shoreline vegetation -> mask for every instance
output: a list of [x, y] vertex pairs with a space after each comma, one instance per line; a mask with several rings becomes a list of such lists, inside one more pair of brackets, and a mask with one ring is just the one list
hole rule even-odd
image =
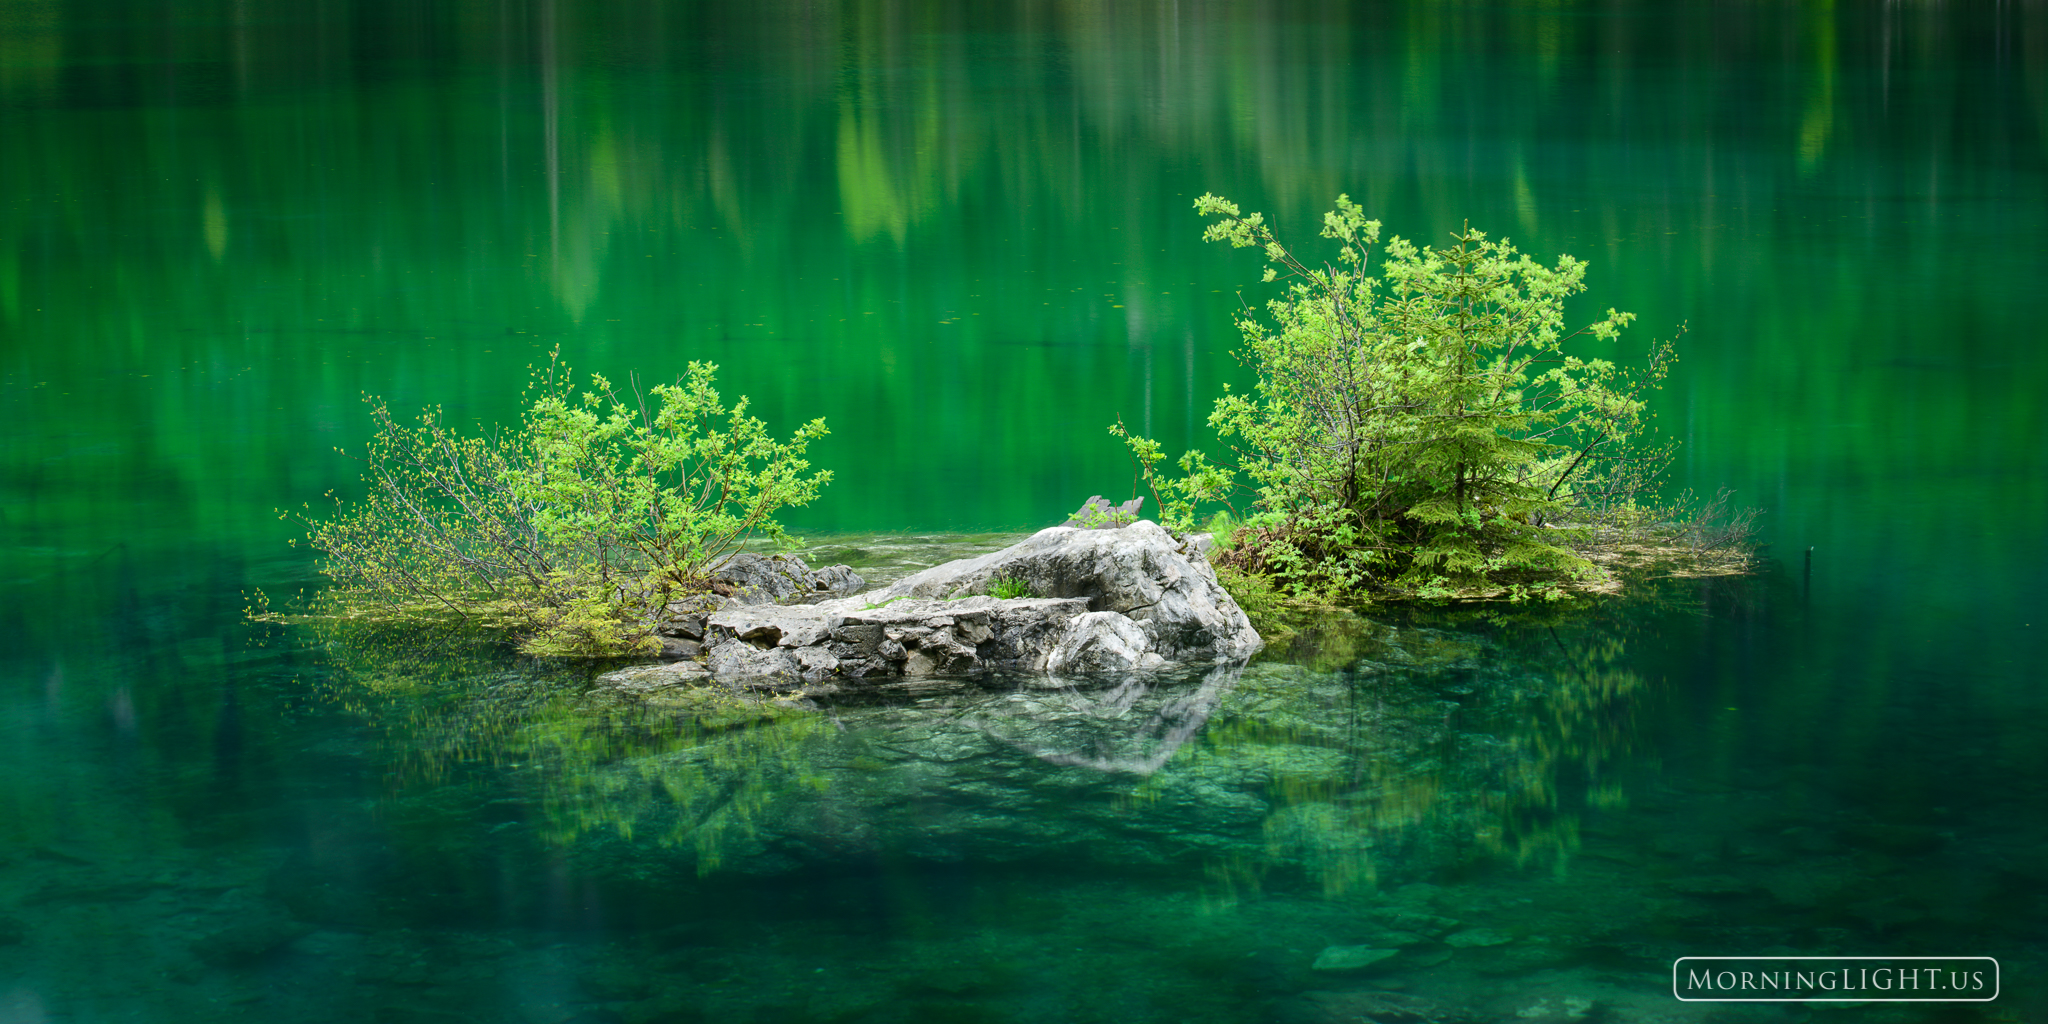
[[[322, 598], [292, 602], [290, 611], [274, 606], [268, 594], [254, 592], [247, 616], [252, 622], [311, 628], [348, 649], [355, 676], [415, 676], [414, 669], [476, 641], [517, 641], [524, 618], [514, 607], [482, 604], [460, 614], [437, 602], [351, 599], [330, 589]], [[1517, 606], [1505, 588], [1470, 590], [1428, 598], [1367, 600], [1302, 597], [1280, 592], [1268, 583], [1222, 567], [1217, 581], [1243, 609], [1267, 646], [1256, 659], [1336, 661], [1371, 614], [1404, 608], [1485, 609], [1545, 614], [1525, 602]], [[1601, 574], [1562, 586], [1563, 600], [1546, 605], [1560, 612], [1587, 599], [1612, 598], [1668, 580], [1756, 576], [1764, 561], [1745, 533], [1666, 530], [1589, 544], [1581, 549]], [[809, 560], [851, 561], [878, 586], [953, 557], [974, 557], [1030, 536], [1029, 532], [943, 533], [919, 532], [821, 536], [796, 551]], [[406, 666], [389, 673], [371, 663], [383, 659]], [[594, 656], [604, 658], [638, 655], [630, 650]], [[757, 541], [749, 550], [767, 549]]]
[[[1218, 444], [1184, 453], [1170, 471], [1160, 444], [1113, 424], [1165, 529], [1184, 541], [1206, 530], [1217, 580], [1277, 648], [1317, 616], [1393, 603], [1555, 601], [1622, 590], [1630, 578], [1735, 576], [1756, 572], [1755, 510], [1732, 509], [1729, 492], [1659, 501], [1656, 488], [1676, 446], [1657, 437], [1648, 403], [1676, 360], [1675, 341], [1654, 342], [1634, 367], [1603, 358], [1635, 316], [1616, 310], [1569, 330], [1565, 302], [1584, 291], [1585, 264], [1566, 255], [1547, 266], [1466, 225], [1441, 248], [1381, 237], [1381, 224], [1341, 195], [1319, 232], [1336, 250], [1324, 261], [1297, 254], [1256, 214], [1208, 194], [1194, 208], [1211, 219], [1203, 238], [1261, 251], [1278, 297], [1240, 311], [1241, 359], [1258, 380], [1251, 392], [1224, 391], [1207, 419]], [[306, 615], [277, 615], [259, 593], [250, 615], [275, 621], [454, 624], [508, 636], [525, 655], [599, 657], [658, 653], [654, 627], [673, 603], [718, 593], [717, 566], [742, 549], [796, 546], [773, 514], [814, 501], [832, 473], [809, 470], [806, 446], [829, 431], [815, 419], [778, 441], [742, 398], [728, 409], [713, 386], [714, 365], [695, 362], [671, 385], [617, 387], [599, 376], [579, 390], [557, 350], [528, 386], [528, 409], [517, 427], [469, 438], [449, 429], [432, 407], [409, 425], [368, 397], [376, 432], [362, 456], [367, 497], [323, 517], [296, 512], [331, 584]], [[1094, 497], [1067, 524], [1111, 528], [1136, 520], [1142, 500], [1115, 507]]]
[[379, 398], [365, 398], [377, 429], [362, 458], [367, 496], [351, 506], [335, 498], [335, 515], [316, 519], [308, 507], [297, 514], [330, 582], [325, 612], [357, 618], [412, 617], [431, 610], [512, 634], [523, 654], [595, 657], [657, 653], [662, 647], [652, 627], [670, 603], [716, 592], [715, 566], [756, 540], [786, 546], [793, 540], [773, 516], [781, 508], [809, 505], [833, 476], [830, 471], [809, 472], [808, 443], [829, 433], [822, 419], [813, 419], [779, 442], [749, 410], [745, 396], [728, 408], [714, 386], [715, 364], [692, 362], [675, 382], [646, 388], [635, 378], [622, 390], [597, 374], [581, 389], [556, 349], [533, 375], [523, 421], [515, 428], [466, 437], [442, 423], [439, 408], [428, 408], [413, 425], [397, 420]]
[[1741, 561], [1725, 554], [1748, 547], [1755, 512], [1730, 512], [1729, 493], [1659, 502], [1656, 489], [1676, 446], [1657, 437], [1649, 401], [1676, 361], [1676, 341], [1652, 342], [1640, 365], [1626, 367], [1597, 353], [1616, 344], [1635, 315], [1608, 308], [1600, 318], [1571, 329], [1566, 302], [1585, 291], [1586, 264], [1566, 255], [1548, 266], [1466, 225], [1443, 247], [1419, 246], [1396, 235], [1381, 244], [1381, 224], [1340, 194], [1319, 232], [1336, 250], [1321, 261], [1296, 252], [1257, 214], [1211, 194], [1193, 204], [1210, 222], [1203, 238], [1262, 252], [1262, 281], [1282, 288], [1261, 310], [1246, 302], [1239, 317], [1240, 358], [1257, 376], [1253, 392], [1222, 394], [1208, 419], [1218, 447], [1187, 451], [1169, 471], [1161, 445], [1114, 423], [1109, 432], [1124, 442], [1168, 529], [1188, 533], [1205, 514], [1219, 541], [1214, 562], [1245, 589], [1313, 603], [1458, 598], [1552, 599], [1614, 585], [1614, 568], [1687, 552], [1695, 564], [1708, 549], [1722, 552], [1723, 572]]
[[[1542, 595], [1547, 601], [1560, 603], [1614, 597], [1667, 580], [1751, 577], [1763, 571], [1763, 556], [1753, 541], [1753, 512], [1746, 510], [1727, 519], [1704, 519], [1577, 542], [1574, 549], [1594, 567], [1594, 573], [1559, 584]], [[1529, 595], [1500, 584], [1480, 584], [1445, 589], [1431, 595], [1360, 600], [1357, 596], [1328, 597], [1287, 593], [1265, 579], [1216, 565], [1219, 584], [1240, 604], [1267, 645], [1265, 655], [1295, 657], [1303, 640], [1313, 648], [1331, 630], [1330, 618], [1360, 618], [1373, 610], [1408, 606], [1445, 608], [1507, 606], [1528, 608]], [[1314, 651], [1310, 658], [1326, 661], [1326, 652]]]

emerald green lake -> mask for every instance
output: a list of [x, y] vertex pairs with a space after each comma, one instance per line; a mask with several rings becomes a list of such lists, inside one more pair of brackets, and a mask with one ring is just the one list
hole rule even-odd
[[[2048, 339], [2048, 8], [2033, 0], [1950, 3], [815, 3], [0, 0], [0, 977], [0, 1024], [105, 1021], [933, 1021], [2040, 1021], [2048, 1012]], [[556, 349], [580, 372], [663, 381], [704, 360], [780, 434], [815, 416], [833, 430], [810, 454], [836, 477], [817, 504], [785, 516], [819, 555], [881, 578], [1054, 524], [1093, 493], [1125, 498], [1132, 467], [1106, 428], [1120, 419], [1175, 452], [1203, 443], [1212, 401], [1253, 381], [1235, 357], [1234, 311], [1270, 299], [1257, 256], [1202, 242], [1192, 200], [1209, 191], [1263, 212], [1303, 249], [1340, 192], [1402, 237], [1439, 242], [1466, 221], [1546, 260], [1565, 252], [1591, 263], [1575, 316], [1637, 312], [1616, 359], [1684, 330], [1656, 422], [1680, 447], [1669, 484], [1759, 507], [1768, 568], [1756, 579], [1671, 581], [1573, 608], [1392, 609], [1246, 667], [1127, 686], [997, 677], [779, 706], [731, 697], [624, 697], [591, 684], [597, 669], [476, 653], [351, 648], [245, 617], [258, 589], [282, 603], [320, 579], [283, 510], [356, 494], [367, 394], [469, 426], [516, 420], [530, 370]], [[1996, 956], [1999, 996], [1975, 1003], [1692, 1003], [1672, 997], [1672, 960], [1689, 956]], [[1331, 948], [1388, 952], [1333, 970]]]

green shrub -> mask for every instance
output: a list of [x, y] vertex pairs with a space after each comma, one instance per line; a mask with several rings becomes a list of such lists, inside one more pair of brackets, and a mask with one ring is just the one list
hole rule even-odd
[[[1269, 263], [1263, 280], [1286, 279], [1286, 294], [1240, 319], [1243, 360], [1258, 373], [1255, 393], [1225, 393], [1207, 420], [1228, 449], [1216, 462], [1197, 450], [1180, 458], [1181, 476], [1160, 473], [1160, 446], [1117, 426], [1155, 492], [1165, 526], [1185, 532], [1201, 505], [1229, 504], [1234, 533], [1217, 564], [1271, 580], [1289, 594], [1327, 597], [1376, 589], [1422, 594], [1585, 577], [1596, 570], [1573, 546], [1589, 517], [1638, 504], [1670, 452], [1644, 442], [1646, 394], [1662, 380], [1671, 359], [1670, 343], [1653, 346], [1646, 369], [1634, 373], [1565, 351], [1573, 340], [1612, 341], [1634, 316], [1614, 311], [1575, 332], [1565, 330], [1564, 301], [1584, 290], [1585, 265], [1567, 256], [1548, 267], [1468, 226], [1445, 248], [1419, 247], [1396, 236], [1378, 249], [1380, 225], [1341, 195], [1320, 233], [1337, 244], [1335, 263], [1305, 261], [1276, 238], [1261, 216], [1209, 194], [1195, 202], [1199, 213], [1218, 216], [1204, 239], [1262, 249]], [[1241, 478], [1253, 494], [1243, 509], [1232, 499]]]
[[1229, 512], [1219, 512], [1212, 516], [1204, 528], [1210, 534], [1214, 551], [1220, 553], [1229, 553], [1236, 549], [1236, 534], [1241, 525]]
[[1218, 583], [1246, 614], [1254, 629], [1269, 643], [1281, 641], [1294, 632], [1286, 617], [1291, 608], [1290, 598], [1276, 589], [1271, 579], [1227, 564], [1214, 566]]
[[774, 440], [761, 420], [748, 416], [745, 397], [728, 410], [713, 387], [715, 365], [693, 362], [674, 384], [620, 392], [601, 376], [580, 392], [557, 356], [529, 387], [530, 403], [517, 429], [468, 438], [442, 424], [439, 409], [427, 409], [415, 425], [401, 424], [380, 399], [367, 399], [376, 431], [365, 456], [367, 497], [322, 521], [307, 520], [308, 538], [343, 604], [376, 603], [396, 612], [436, 609], [512, 630], [528, 654], [593, 655], [645, 652], [657, 646], [649, 628], [654, 613], [675, 597], [705, 591], [712, 564], [751, 537], [789, 540], [771, 515], [783, 507], [808, 505], [832, 476], [827, 470], [808, 475], [807, 444], [828, 433], [821, 419], [802, 425], [786, 443]]
[[1037, 596], [1035, 589], [1028, 581], [1021, 577], [999, 576], [988, 581], [986, 592], [988, 596], [1005, 600], [1021, 598], [1029, 598]]

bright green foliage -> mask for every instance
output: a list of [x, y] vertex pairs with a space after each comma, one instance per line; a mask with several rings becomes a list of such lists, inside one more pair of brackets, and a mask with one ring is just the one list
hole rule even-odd
[[986, 595], [1003, 600], [1037, 597], [1035, 590], [1027, 580], [1021, 577], [999, 576], [991, 579], [986, 586]]
[[1240, 321], [1244, 359], [1258, 374], [1256, 394], [1225, 393], [1208, 419], [1230, 451], [1219, 465], [1196, 451], [1182, 457], [1178, 479], [1157, 474], [1160, 446], [1115, 426], [1160, 493], [1163, 523], [1188, 530], [1200, 504], [1229, 500], [1241, 477], [1255, 492], [1222, 559], [1247, 572], [1272, 577], [1290, 592], [1331, 594], [1383, 588], [1415, 593], [1583, 576], [1592, 566], [1570, 548], [1571, 527], [1635, 500], [1668, 453], [1642, 445], [1645, 390], [1660, 382], [1670, 361], [1670, 345], [1656, 346], [1645, 373], [1627, 374], [1611, 362], [1566, 353], [1573, 338], [1611, 341], [1634, 316], [1612, 310], [1585, 328], [1565, 330], [1564, 301], [1584, 290], [1585, 265], [1567, 256], [1548, 267], [1467, 227], [1445, 248], [1420, 247], [1395, 236], [1374, 256], [1381, 226], [1341, 195], [1320, 234], [1336, 243], [1336, 262], [1311, 265], [1278, 240], [1260, 216], [1210, 194], [1195, 203], [1198, 213], [1218, 216], [1203, 237], [1264, 250], [1267, 281], [1286, 280], [1286, 294], [1268, 303], [1266, 319], [1248, 312]]
[[827, 470], [808, 475], [807, 444], [828, 433], [822, 419], [803, 425], [785, 442], [773, 440], [762, 420], [748, 416], [745, 397], [728, 410], [713, 387], [714, 364], [692, 362], [676, 383], [622, 393], [600, 376], [580, 393], [557, 361], [535, 376], [518, 430], [467, 438], [449, 430], [431, 408], [411, 427], [395, 420], [382, 400], [368, 399], [377, 431], [366, 456], [368, 495], [327, 521], [308, 522], [310, 544], [326, 557], [322, 567], [345, 600], [368, 598], [405, 608], [436, 607], [514, 630], [528, 653], [563, 655], [628, 653], [653, 649], [650, 615], [674, 597], [707, 590], [711, 565], [751, 536], [788, 540], [771, 515], [782, 507], [807, 505], [832, 477]]

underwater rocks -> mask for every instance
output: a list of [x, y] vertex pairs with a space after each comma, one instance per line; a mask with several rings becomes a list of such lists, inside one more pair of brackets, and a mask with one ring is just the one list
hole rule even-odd
[[[672, 606], [656, 630], [672, 657], [698, 658], [714, 678], [813, 682], [886, 676], [974, 675], [999, 670], [1105, 673], [1155, 670], [1172, 663], [1241, 663], [1262, 645], [1248, 618], [1218, 583], [1204, 556], [1149, 521], [1107, 532], [1055, 526], [998, 552], [930, 568], [868, 595], [816, 600], [860, 583], [846, 566], [814, 571], [795, 558], [733, 557], [720, 569], [738, 588], [730, 599]], [[1022, 582], [1038, 597], [998, 599], [983, 593], [997, 579]]]
[[[1224, 765], [1188, 764], [1186, 747], [1237, 688], [1244, 669], [1229, 665], [1105, 678], [1044, 676], [1028, 687], [987, 691], [970, 680], [899, 678], [822, 697], [823, 708], [796, 706], [705, 742], [596, 767], [584, 819], [618, 826], [585, 830], [570, 855], [583, 869], [602, 876], [658, 877], [670, 869], [688, 875], [715, 868], [755, 877], [901, 858], [940, 863], [1041, 861], [1062, 863], [1161, 864], [1275, 844], [1260, 828], [1275, 808], [1258, 790], [1288, 751], [1268, 749]], [[1118, 795], [1147, 778], [1146, 798], [1134, 804]], [[630, 837], [674, 837], [651, 843]]]
[[1324, 949], [1312, 965], [1312, 970], [1335, 973], [1346, 973], [1361, 970], [1383, 961], [1399, 956], [1401, 951], [1397, 949], [1377, 948], [1366, 946], [1332, 946]]
[[190, 944], [190, 951], [201, 961], [213, 967], [232, 968], [248, 966], [315, 930], [313, 926], [300, 922], [286, 914], [274, 912], [258, 913], [200, 937]]
[[[574, 814], [546, 826], [579, 871], [635, 888], [716, 873], [766, 878], [884, 863], [1098, 865], [1122, 871], [1204, 863], [1248, 883], [1270, 871], [1342, 892], [1400, 881], [1458, 856], [1494, 811], [1460, 794], [1489, 792], [1517, 764], [1497, 762], [1498, 746], [1458, 733], [1445, 703], [1423, 687], [1359, 686], [1345, 673], [1312, 673], [1296, 666], [1228, 664], [1121, 673], [894, 676], [804, 685], [800, 694], [748, 686], [694, 684], [677, 675], [665, 689], [644, 669], [636, 690], [608, 686], [590, 691], [590, 715], [634, 736], [626, 756], [587, 761], [585, 740], [559, 737], [559, 755], [533, 756], [535, 785], [574, 784]], [[1376, 922], [1323, 944], [1433, 947], [1460, 922], [1417, 913]], [[1453, 745], [1474, 755], [1440, 763]], [[764, 657], [795, 657], [786, 647], [760, 652]]]
[[1485, 928], [1472, 928], [1446, 936], [1443, 941], [1448, 945], [1457, 948], [1487, 947], [1504, 945], [1514, 941], [1513, 936], [1497, 929]]
[[660, 691], [689, 681], [703, 681], [709, 671], [699, 662], [685, 660], [652, 665], [637, 666], [607, 674], [602, 678], [608, 687], [622, 694], [639, 695]]

